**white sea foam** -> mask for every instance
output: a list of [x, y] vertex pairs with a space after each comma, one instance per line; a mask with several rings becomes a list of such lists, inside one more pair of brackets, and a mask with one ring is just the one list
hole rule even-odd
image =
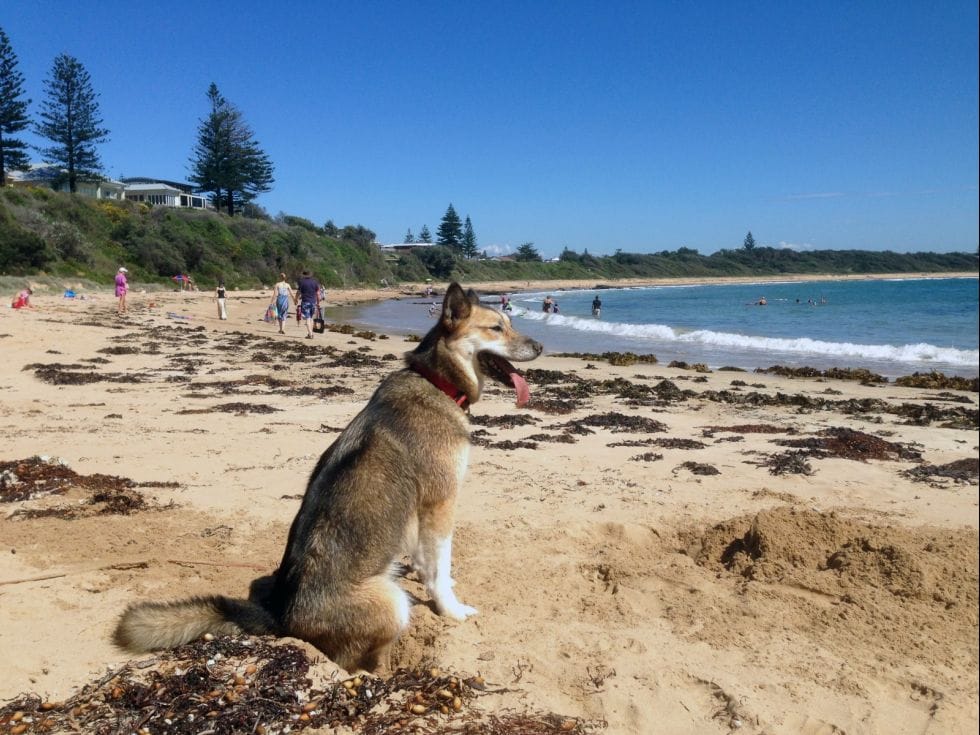
[[909, 363], [941, 363], [966, 367], [976, 367], [980, 362], [980, 351], [940, 347], [925, 343], [896, 345], [822, 341], [804, 337], [794, 338], [764, 337], [706, 330], [682, 331], [663, 324], [629, 324], [524, 310], [517, 310], [515, 316], [570, 329], [643, 341], [698, 345], [733, 350], [747, 350], [765, 352], [781, 352], [828, 357], [890, 361]]

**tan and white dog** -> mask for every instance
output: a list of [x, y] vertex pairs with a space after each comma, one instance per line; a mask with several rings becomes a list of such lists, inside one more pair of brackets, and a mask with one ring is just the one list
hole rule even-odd
[[302, 504], [291, 526], [283, 558], [273, 575], [253, 583], [249, 600], [214, 595], [169, 602], [139, 602], [126, 609], [115, 631], [116, 644], [136, 652], [173, 647], [207, 634], [239, 633], [289, 635], [311, 642], [344, 669], [375, 669], [409, 621], [410, 600], [393, 579], [400, 555], [407, 552], [439, 614], [461, 620], [477, 612], [457, 598], [451, 573], [452, 539], [457, 491], [466, 471], [470, 444], [466, 407], [479, 400], [486, 377], [514, 386], [519, 407], [529, 400], [528, 386], [509, 361], [531, 361], [541, 353], [542, 345], [514, 330], [507, 315], [481, 305], [476, 294], [454, 283], [448, 288], [439, 321], [406, 358], [407, 366], [384, 379], [368, 403], [321, 456], [309, 480]]

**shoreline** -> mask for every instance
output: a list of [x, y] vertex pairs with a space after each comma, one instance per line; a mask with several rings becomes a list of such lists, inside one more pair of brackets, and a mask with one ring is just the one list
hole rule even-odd
[[[533, 280], [521, 281], [517, 279], [469, 282], [460, 282], [465, 286], [489, 294], [546, 290], [578, 290], [627, 288], [678, 285], [683, 286], [722, 284], [753, 284], [834, 281], [916, 280], [959, 278], [980, 279], [980, 274], [969, 272], [941, 273], [823, 274], [788, 274], [761, 276], [688, 276], [666, 278], [582, 279]], [[372, 288], [360, 287], [328, 289], [328, 301], [333, 300], [341, 304], [357, 303], [424, 294], [426, 282], [406, 282], [392, 286]], [[38, 295], [51, 295], [66, 288], [74, 288], [79, 283], [76, 279], [47, 276], [42, 278], [58, 281], [58, 287], [34, 280], [30, 277], [3, 276], [3, 281], [9, 291], [34, 283]], [[168, 293], [190, 295], [211, 295], [212, 289], [183, 292], [156, 284], [152, 288], [133, 282], [131, 295]], [[258, 289], [229, 290], [230, 296], [268, 292], [271, 286]], [[78, 293], [112, 293], [112, 287], [107, 285], [100, 288], [77, 288]], [[448, 282], [432, 282], [443, 292]]]
[[525, 281], [523, 287], [515, 281], [501, 281], [479, 282], [472, 286], [477, 290], [493, 289], [492, 294], [503, 291], [576, 290], [607, 289], [664, 286], [675, 285], [679, 286], [786, 283], [833, 281], [914, 280], [957, 278], [980, 278], [980, 274], [967, 272], [953, 272], [940, 274], [929, 273], [836, 275], [814, 275], [794, 274], [762, 276], [684, 276], [673, 278], [654, 278], [602, 279], [539, 280]]
[[[477, 283], [472, 286], [481, 295], [492, 296], [502, 293], [530, 293], [581, 290], [678, 286], [828, 282], [903, 280], [978, 279], [977, 274], [958, 272], [945, 274], [885, 274], [842, 276], [826, 275], [818, 276], [794, 275], [764, 278], [742, 276], [698, 278], [623, 279], [598, 282], [578, 279], [554, 281], [527, 281], [521, 283], [502, 281]], [[327, 289], [325, 308], [338, 307], [353, 309], [366, 304], [410, 298], [424, 298], [427, 284], [435, 289], [434, 294], [442, 294], [449, 283], [407, 283], [385, 288]], [[136, 284], [128, 297], [131, 309], [147, 308], [156, 309], [166, 302], [179, 309], [189, 308], [188, 313], [202, 311], [199, 304], [213, 302], [213, 291], [145, 290]], [[829, 368], [851, 370], [876, 364], [876, 360], [831, 361], [786, 355], [783, 362], [748, 358], [741, 362], [725, 362], [751, 372], [758, 368], [782, 366], [823, 370]], [[941, 372], [949, 377], [976, 378], [980, 373], [980, 369], [973, 367], [933, 367], [899, 363], [893, 368], [884, 364], [869, 368], [871, 372], [885, 374], [891, 381], [918, 373]], [[236, 300], [254, 317], [262, 311], [262, 304], [270, 299], [271, 289], [228, 291], [229, 304]], [[678, 346], [656, 350], [638, 350], [638, 354], [661, 354], [665, 361], [702, 362], [698, 348]], [[32, 298], [36, 307], [43, 310], [53, 305], [75, 301], [62, 299], [51, 287], [41, 287]], [[80, 304], [90, 300], [115, 302], [111, 289], [80, 292], [76, 300]], [[391, 328], [391, 335], [403, 336], [418, 330]], [[235, 308], [230, 323], [240, 323], [241, 308]], [[591, 352], [595, 350], [561, 350], [556, 352]], [[364, 323], [366, 329], [386, 330]], [[342, 314], [338, 318], [342, 322], [351, 316]], [[259, 320], [245, 316], [246, 322]], [[724, 362], [718, 362], [715, 368], [721, 367]]]

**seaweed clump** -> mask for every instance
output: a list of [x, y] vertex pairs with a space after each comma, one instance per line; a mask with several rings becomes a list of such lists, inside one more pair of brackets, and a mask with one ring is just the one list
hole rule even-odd
[[868, 385], [888, 383], [888, 379], [864, 368], [831, 368], [827, 370], [821, 370], [807, 366], [795, 367], [776, 365], [768, 368], [757, 368], [755, 372], [794, 378], [828, 378], [855, 381]]
[[97, 515], [127, 515], [150, 509], [151, 505], [136, 488], [141, 486], [172, 487], [177, 483], [138, 483], [128, 478], [102, 474], [81, 475], [73, 471], [61, 460], [36, 456], [25, 459], [0, 463], [0, 502], [34, 501], [44, 497], [65, 495], [69, 490], [76, 489], [89, 493], [82, 502], [42, 508], [19, 508], [11, 517], [25, 519], [53, 517], [69, 520]]
[[605, 361], [614, 366], [630, 366], [638, 363], [651, 364], [657, 364], [658, 361], [655, 355], [649, 354], [637, 354], [630, 352], [622, 352], [611, 351], [602, 353], [556, 353], [555, 356], [560, 357], [569, 357], [587, 360]]
[[310, 676], [311, 661], [303, 648], [265, 638], [207, 637], [147, 660], [131, 662], [89, 684], [64, 702], [44, 701], [36, 694], [24, 694], [0, 707], [0, 727], [5, 732], [84, 732], [99, 735], [122, 733], [181, 735], [254, 733], [266, 735], [315, 729], [372, 735], [405, 730], [423, 735], [453, 732], [498, 735], [543, 735], [593, 732], [601, 725], [552, 713], [481, 712], [475, 705], [480, 695], [493, 692], [482, 677], [443, 672], [437, 668], [400, 669], [387, 679], [364, 675], [328, 682], [322, 689], [314, 686]]
[[667, 431], [667, 427], [664, 423], [648, 418], [640, 416], [628, 416], [614, 411], [602, 414], [593, 414], [579, 420], [578, 423], [587, 426], [608, 428], [614, 433], [662, 433]]
[[913, 375], [896, 378], [895, 383], [901, 386], [919, 388], [969, 391], [975, 393], [980, 392], [980, 377], [967, 378], [954, 376], [947, 376], [943, 373], [938, 371], [932, 371], [928, 373], [913, 373]]
[[859, 461], [876, 460], [893, 460], [900, 459], [917, 461], [921, 460], [921, 452], [907, 445], [888, 441], [860, 431], [842, 427], [833, 427], [821, 431], [817, 436], [797, 439], [776, 440], [776, 444], [805, 450], [810, 457], [817, 458], [835, 457]]
[[936, 484], [937, 480], [950, 480], [958, 484], [968, 484], [977, 480], [980, 475], [980, 460], [976, 457], [970, 457], [939, 465], [922, 465], [906, 470], [901, 474], [914, 481]]

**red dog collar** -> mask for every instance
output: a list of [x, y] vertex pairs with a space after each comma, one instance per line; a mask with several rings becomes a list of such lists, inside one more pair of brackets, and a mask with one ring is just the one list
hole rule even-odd
[[411, 368], [452, 399], [461, 409], [465, 410], [468, 406], [469, 400], [467, 395], [455, 385], [441, 376], [418, 364], [412, 364]]

